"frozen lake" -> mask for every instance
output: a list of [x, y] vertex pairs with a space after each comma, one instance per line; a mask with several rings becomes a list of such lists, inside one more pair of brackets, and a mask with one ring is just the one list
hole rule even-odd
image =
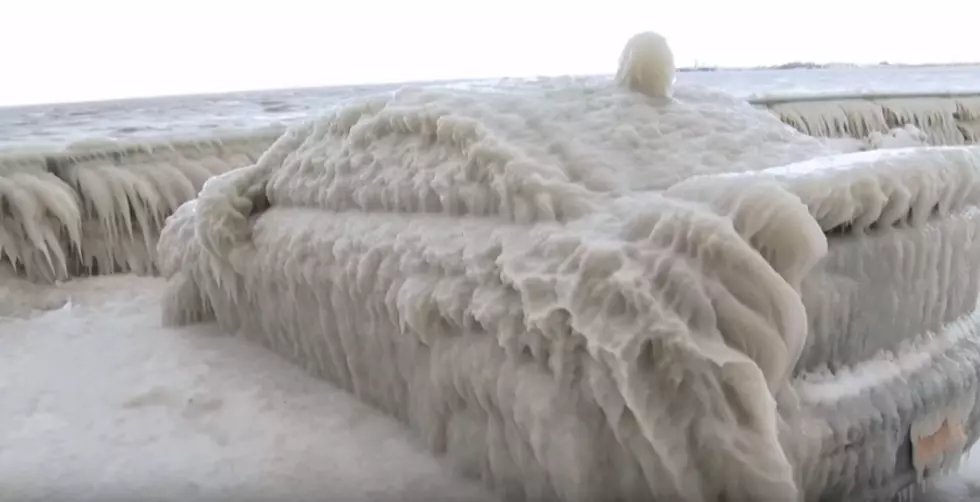
[[[285, 123], [317, 114], [343, 100], [371, 93], [393, 90], [403, 84], [243, 92], [216, 95], [173, 97], [120, 101], [7, 108], [0, 108], [0, 150], [59, 147], [76, 141], [96, 139], [128, 139], [161, 136], [206, 135], [225, 130], [240, 130]], [[980, 66], [894, 67], [775, 70], [730, 70], [711, 72], [685, 72], [678, 75], [679, 84], [690, 83], [721, 89], [738, 96], [748, 98], [776, 96], [850, 93], [911, 93], [980, 92]]]

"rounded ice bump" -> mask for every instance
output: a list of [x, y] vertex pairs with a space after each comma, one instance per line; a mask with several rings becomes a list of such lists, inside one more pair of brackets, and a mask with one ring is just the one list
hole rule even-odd
[[675, 79], [675, 68], [673, 55], [669, 45], [664, 37], [654, 32], [643, 32], [633, 36], [627, 43], [622, 52], [616, 77], [618, 83], [634, 91], [653, 97], [670, 97]]

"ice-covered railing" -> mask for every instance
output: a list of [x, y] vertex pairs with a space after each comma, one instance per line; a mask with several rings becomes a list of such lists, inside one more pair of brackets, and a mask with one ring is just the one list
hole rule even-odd
[[877, 134], [885, 134], [892, 130], [913, 126], [924, 133], [930, 145], [953, 145], [974, 144], [980, 142], [980, 92], [964, 93], [904, 94], [852, 94], [774, 97], [752, 99], [753, 104], [770, 110], [786, 123], [811, 136], [824, 137], [849, 137], [861, 139]]
[[62, 150], [11, 153], [0, 156], [0, 261], [6, 261], [21, 273], [34, 280], [55, 281], [78, 275], [119, 272], [154, 273], [156, 239], [165, 220], [181, 203], [194, 198], [207, 178], [253, 163], [282, 131], [262, 130], [246, 134], [207, 138], [168, 139], [149, 142], [95, 142], [77, 143]]

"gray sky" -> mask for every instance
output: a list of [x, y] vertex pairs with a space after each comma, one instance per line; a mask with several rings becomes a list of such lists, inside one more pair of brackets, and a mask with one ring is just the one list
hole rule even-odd
[[756, 65], [798, 60], [864, 62], [942, 62], [980, 60], [974, 20], [980, 15], [980, 2], [973, 0], [898, 1], [894, 0], [825, 0], [815, 3], [787, 0], [495, 0], [489, 3], [464, 0], [0, 0], [0, 105], [249, 89], [471, 77], [612, 73], [623, 43], [635, 32], [652, 29], [665, 35], [672, 45], [679, 64]]

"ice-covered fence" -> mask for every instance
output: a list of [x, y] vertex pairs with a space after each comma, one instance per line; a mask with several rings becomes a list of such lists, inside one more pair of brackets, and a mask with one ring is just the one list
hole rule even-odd
[[62, 150], [12, 153], [0, 157], [0, 260], [11, 264], [21, 273], [34, 280], [54, 281], [77, 275], [119, 272], [154, 273], [156, 241], [165, 219], [182, 203], [194, 197], [208, 178], [252, 163], [282, 132], [278, 130], [263, 130], [245, 134], [206, 138], [169, 139], [143, 143], [93, 142], [74, 144]]
[[877, 133], [882, 134], [911, 125], [924, 132], [930, 145], [953, 145], [974, 144], [980, 142], [980, 92], [968, 93], [816, 95], [812, 96], [772, 97], [754, 99], [752, 104], [769, 109], [784, 122], [809, 135], [820, 137], [849, 137], [864, 139]]

